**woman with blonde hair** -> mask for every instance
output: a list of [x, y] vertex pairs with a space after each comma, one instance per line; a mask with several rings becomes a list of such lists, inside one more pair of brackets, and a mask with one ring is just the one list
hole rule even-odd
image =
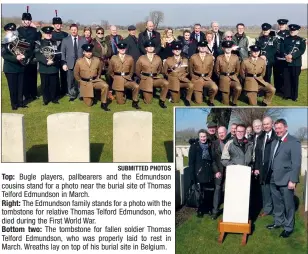
[[172, 42], [176, 41], [176, 39], [173, 34], [173, 29], [171, 28], [166, 28], [164, 32], [161, 39], [161, 50], [159, 54], [159, 55], [163, 61], [164, 60], [169, 57], [172, 56], [173, 56], [171, 45], [172, 45]]
[[84, 36], [87, 42], [87, 43], [91, 44], [92, 43], [92, 39], [91, 34], [92, 36], [92, 31], [91, 27], [85, 27], [84, 30]]
[[207, 45], [206, 53], [209, 54], [213, 55], [214, 57], [214, 42], [213, 37], [214, 39], [214, 33], [211, 31], [206, 31], [205, 36], [205, 40], [206, 40], [208, 44]]

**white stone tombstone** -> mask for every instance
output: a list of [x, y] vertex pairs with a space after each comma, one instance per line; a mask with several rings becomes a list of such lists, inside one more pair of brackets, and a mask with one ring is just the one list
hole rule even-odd
[[307, 148], [303, 148], [302, 146], [301, 151], [302, 149], [302, 155], [301, 170], [301, 174], [302, 176], [306, 174], [304, 173], [308, 170], [307, 167], [308, 166], [307, 163], [308, 163], [307, 158], [308, 157], [307, 152]]
[[113, 118], [113, 162], [152, 162], [152, 112], [134, 111], [125, 111], [121, 112], [114, 113]]
[[223, 222], [240, 223], [248, 223], [249, 213], [250, 186], [251, 184], [251, 168], [246, 166], [236, 165], [231, 165], [226, 168], [225, 193], [224, 201], [223, 218]]
[[6, 113], [2, 113], [2, 137], [1, 156], [2, 162], [25, 162], [26, 155], [25, 154], [25, 145], [24, 122], [24, 115], [20, 114]]
[[65, 113], [60, 113], [49, 115], [47, 118], [48, 146], [48, 154], [49, 162], [90, 162], [89, 124], [89, 113], [70, 112]]
[[304, 189], [305, 193], [305, 210], [307, 213], [308, 209], [308, 169], [305, 173], [305, 191]]

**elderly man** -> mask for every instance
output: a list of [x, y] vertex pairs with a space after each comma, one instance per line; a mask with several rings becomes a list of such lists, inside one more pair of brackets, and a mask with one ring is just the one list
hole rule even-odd
[[207, 128], [209, 135], [208, 139], [212, 142], [216, 140], [217, 140], [217, 135], [216, 137], [217, 131], [217, 124], [213, 122], [209, 122], [207, 126]]
[[106, 41], [110, 41], [112, 48], [112, 55], [118, 55], [117, 44], [124, 39], [123, 38], [121, 35], [118, 35], [117, 28], [116, 26], [112, 25], [110, 27], [110, 35], [107, 35], [105, 38]]
[[248, 50], [249, 42], [244, 31], [245, 31], [245, 25], [242, 23], [236, 24], [237, 32], [233, 37], [233, 40], [238, 47], [239, 52], [239, 56], [241, 60], [248, 58]]
[[136, 28], [134, 25], [130, 25], [128, 28], [128, 32], [129, 34], [125, 39], [124, 41], [127, 45], [126, 54], [131, 56], [133, 57], [135, 64], [139, 58], [141, 54], [138, 44], [138, 41], [136, 35]]
[[161, 48], [161, 38], [160, 33], [154, 30], [154, 23], [151, 21], [147, 21], [146, 25], [146, 29], [144, 32], [140, 33], [139, 32], [138, 41], [139, 49], [143, 55], [147, 54], [146, 49], [145, 51], [144, 43], [148, 41], [153, 41], [155, 48], [154, 53], [157, 54], [160, 52]]
[[253, 162], [255, 162], [255, 151], [258, 137], [261, 135], [263, 130], [262, 125], [262, 121], [259, 119], [255, 119], [252, 124], [253, 131], [254, 133], [252, 137], [253, 147]]
[[194, 30], [191, 34], [190, 36], [190, 40], [194, 40], [195, 41], [198, 43], [198, 42], [206, 40], [205, 39], [205, 35], [201, 30], [201, 24], [197, 23], [194, 26]]
[[280, 237], [285, 238], [289, 237], [294, 230], [295, 214], [294, 191], [298, 182], [299, 184], [299, 177], [301, 165], [301, 145], [300, 141], [288, 133], [288, 123], [283, 119], [278, 119], [275, 123], [275, 131], [279, 139], [273, 141], [271, 148], [269, 165], [268, 170], [268, 177], [270, 180], [270, 189], [273, 202], [274, 224], [268, 225], [267, 229], [276, 229], [282, 227], [285, 228], [280, 235]]
[[233, 139], [234, 136], [235, 138], [236, 132], [237, 123], [232, 123], [231, 126], [230, 133], [227, 134], [227, 140], [229, 140]]
[[227, 141], [227, 130], [224, 126], [220, 126], [217, 131], [218, 135], [218, 139], [213, 142], [212, 145], [212, 157], [213, 161], [212, 166], [214, 174], [215, 189], [214, 193], [213, 204], [212, 219], [215, 220], [218, 218], [219, 214], [219, 206], [221, 201], [222, 189], [225, 177], [225, 168], [221, 162], [221, 158], [222, 152]]
[[212, 23], [211, 21], [211, 31], [212, 31], [214, 35], [213, 39], [214, 41], [214, 48], [217, 50], [220, 46], [221, 43], [223, 39], [224, 32], [220, 31], [219, 29], [219, 25], [217, 21], [213, 21]]

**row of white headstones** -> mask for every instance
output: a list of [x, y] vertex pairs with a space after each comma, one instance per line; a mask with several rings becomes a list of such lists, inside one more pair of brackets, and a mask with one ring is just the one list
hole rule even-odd
[[[176, 160], [175, 158], [176, 166], [176, 187], [175, 185], [176, 193], [176, 207], [179, 208], [185, 204], [187, 192], [189, 188], [190, 184], [190, 172], [189, 168], [184, 166], [184, 157], [188, 157], [189, 147], [191, 146], [187, 145], [185, 146], [176, 146]], [[305, 203], [305, 211], [308, 211], [308, 160], [307, 162], [308, 152], [307, 154], [308, 149], [307, 145], [302, 145], [302, 155], [301, 172], [301, 176], [305, 176], [303, 199]]]
[[[90, 162], [90, 117], [89, 113], [70, 112], [48, 115], [47, 120], [48, 158], [48, 162]], [[152, 113], [140, 111], [126, 111], [113, 113], [113, 162], [152, 162]], [[24, 121], [24, 115], [20, 114], [2, 113], [2, 162], [26, 162], [26, 139]]]

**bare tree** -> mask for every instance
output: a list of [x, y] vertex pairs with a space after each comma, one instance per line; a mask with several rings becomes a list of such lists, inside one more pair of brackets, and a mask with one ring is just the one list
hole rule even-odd
[[210, 112], [207, 117], [207, 123], [212, 122], [216, 123], [219, 126], [225, 126], [227, 129], [228, 127], [231, 115], [232, 109], [230, 108], [212, 108]]
[[161, 11], [151, 11], [149, 15], [148, 20], [151, 20], [154, 24], [155, 28], [158, 29], [159, 24], [163, 22], [164, 20], [164, 13]]
[[146, 26], [146, 22], [141, 21], [137, 23], [136, 24], [136, 30], [140, 32], [144, 31]]
[[101, 20], [101, 24], [100, 24], [102, 28], [104, 28], [106, 31], [109, 27], [109, 22], [106, 20]]
[[300, 127], [295, 133], [295, 135], [300, 141], [301, 142], [307, 139], [308, 137], [308, 128], [306, 127]]

